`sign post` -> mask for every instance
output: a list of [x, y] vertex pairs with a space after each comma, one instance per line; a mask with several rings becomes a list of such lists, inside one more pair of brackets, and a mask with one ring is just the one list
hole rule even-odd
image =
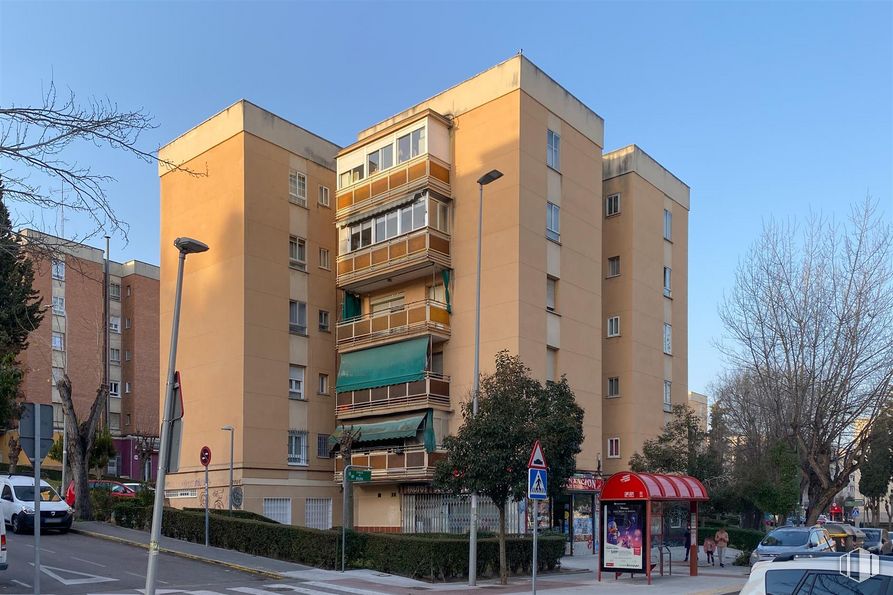
[[547, 499], [547, 468], [540, 441], [535, 441], [528, 464], [528, 499], [533, 512], [532, 572], [532, 594], [536, 595], [536, 582], [538, 562], [538, 532], [539, 508], [538, 501]]
[[360, 467], [350, 464], [344, 466], [342, 485], [343, 490], [342, 499], [343, 504], [342, 517], [342, 536], [341, 571], [345, 573], [346, 567], [346, 520], [349, 514], [348, 507], [352, 499], [348, 498], [348, 490], [352, 490], [352, 482], [359, 482], [371, 481], [371, 469], [367, 467]]
[[40, 473], [41, 461], [45, 458], [53, 444], [53, 418], [52, 405], [44, 405], [25, 402], [19, 425], [20, 440], [22, 449], [31, 461], [34, 469], [34, 499], [33, 503], [34, 517], [34, 565], [35, 569], [34, 582], [34, 593], [39, 595], [41, 590], [40, 584], [41, 574], [40, 547], [41, 520], [40, 503]]
[[208, 469], [211, 459], [211, 449], [207, 446], [203, 446], [200, 452], [200, 461], [205, 469], [205, 547], [209, 546], [209, 473]]

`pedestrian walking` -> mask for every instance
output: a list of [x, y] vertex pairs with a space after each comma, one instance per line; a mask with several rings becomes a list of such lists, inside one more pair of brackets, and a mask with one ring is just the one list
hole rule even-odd
[[716, 544], [712, 536], [707, 536], [704, 541], [703, 546], [705, 554], [707, 559], [707, 563], [713, 566], [715, 565], [714, 554], [716, 548]]
[[724, 567], [724, 555], [729, 542], [729, 535], [723, 526], [715, 534], [714, 539], [716, 543], [717, 555], [718, 553], [720, 567]]
[[684, 561], [689, 561], [691, 542], [691, 527], [690, 522], [686, 527], [684, 543], [685, 552]]

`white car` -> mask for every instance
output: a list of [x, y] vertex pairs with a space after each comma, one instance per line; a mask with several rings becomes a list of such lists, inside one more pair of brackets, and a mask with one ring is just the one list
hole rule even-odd
[[[34, 529], [34, 477], [13, 475], [11, 476], [0, 476], [0, 511], [3, 517], [4, 524], [11, 526], [15, 534]], [[55, 529], [64, 532], [70, 528], [73, 520], [73, 510], [46, 481], [40, 481], [41, 514], [40, 525], [42, 529]]]
[[7, 539], [5, 523], [0, 523], [0, 570], [5, 570], [8, 568], [7, 555]]
[[[878, 563], [876, 567], [877, 574], [859, 581], [843, 574], [840, 568], [846, 568], [846, 556], [854, 553], [817, 553], [789, 554], [778, 556], [774, 560], [758, 562], [752, 567], [749, 580], [740, 595], [809, 595], [813, 594], [884, 595], [893, 595], [893, 557], [889, 556], [876, 557]], [[860, 566], [857, 561], [851, 565], [854, 570]], [[860, 555], [869, 556], [868, 552], [860, 550]]]

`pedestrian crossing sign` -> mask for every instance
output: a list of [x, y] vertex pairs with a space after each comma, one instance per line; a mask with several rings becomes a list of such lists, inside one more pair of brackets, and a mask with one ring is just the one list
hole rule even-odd
[[535, 500], [543, 500], [547, 498], [547, 470], [532, 468], [528, 470], [528, 498]]

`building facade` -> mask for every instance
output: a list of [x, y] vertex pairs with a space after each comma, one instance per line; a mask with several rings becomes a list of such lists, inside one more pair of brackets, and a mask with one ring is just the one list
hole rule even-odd
[[336, 423], [334, 402], [336, 298], [334, 265], [336, 252], [334, 228], [335, 145], [245, 101], [241, 100], [168, 144], [160, 150], [162, 159], [182, 165], [181, 169], [161, 169], [161, 356], [167, 357], [179, 252], [172, 245], [178, 236], [190, 236], [209, 244], [210, 251], [188, 257], [185, 270], [178, 357], [185, 408], [179, 471], [168, 476], [166, 494], [173, 506], [198, 506], [205, 480], [198, 456], [202, 445], [211, 447], [210, 505], [221, 509], [228, 506], [230, 437], [234, 438], [234, 482], [243, 493], [241, 508], [285, 522], [327, 529], [339, 521], [338, 488], [333, 481], [328, 442]]
[[[104, 314], [104, 251], [31, 230], [22, 230], [21, 236], [33, 245], [34, 285], [47, 309], [42, 323], [29, 337], [29, 345], [20, 358], [26, 372], [22, 388], [26, 401], [53, 405], [55, 431], [60, 434], [64, 428], [61, 400], [55, 382], [66, 372], [71, 380], [75, 409], [80, 421], [87, 416], [103, 379]], [[119, 454], [106, 471], [111, 474], [140, 480], [152, 477], [151, 453], [155, 446], [153, 441], [138, 449], [133, 445], [146, 443], [143, 437], [157, 436], [159, 426], [157, 402], [158, 386], [158, 266], [132, 260], [123, 263], [109, 261], [109, 394], [108, 425]], [[0, 441], [4, 460], [8, 460], [8, 438]], [[58, 462], [47, 459], [46, 466], [60, 466]], [[22, 453], [20, 462], [27, 461]]]
[[701, 427], [706, 432], [709, 428], [709, 409], [708, 396], [704, 394], [691, 391], [689, 390], [687, 403], [689, 407], [696, 415], [700, 422]]

